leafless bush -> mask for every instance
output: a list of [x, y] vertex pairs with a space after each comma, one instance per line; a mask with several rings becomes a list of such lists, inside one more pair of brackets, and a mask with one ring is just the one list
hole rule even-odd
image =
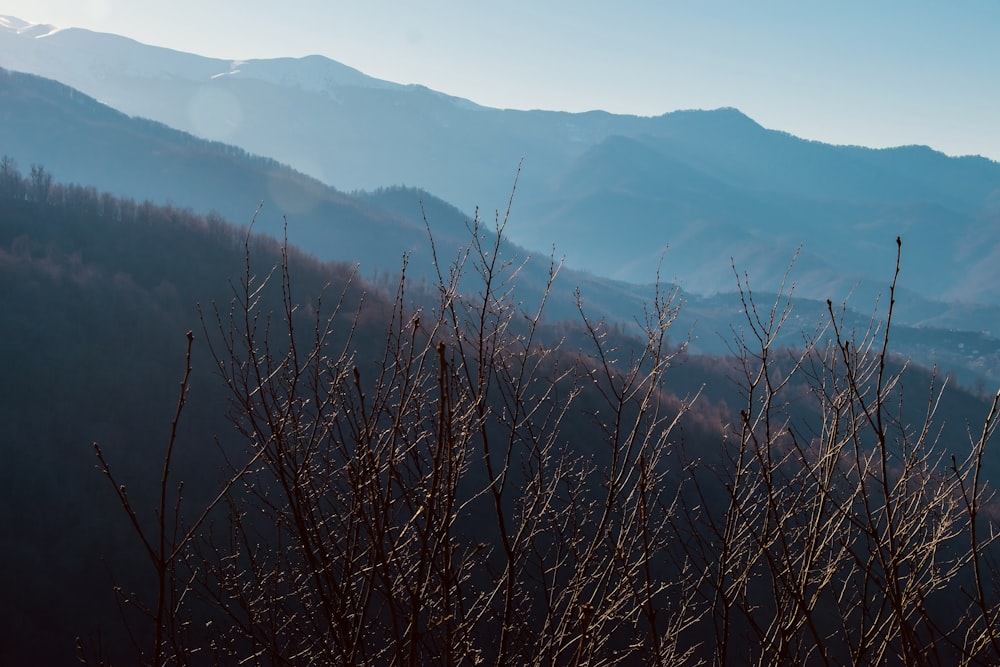
[[[980, 478], [984, 448], [997, 423], [996, 400], [978, 439], [963, 458], [948, 461], [937, 435], [936, 409], [945, 387], [932, 387], [922, 422], [908, 425], [903, 416], [903, 369], [893, 362], [889, 349], [899, 253], [884, 323], [873, 318], [867, 330], [859, 333], [844, 331], [843, 318], [828, 301], [829, 321], [798, 351], [776, 350], [775, 337], [790, 315], [790, 300], [781, 295], [769, 309], [759, 310], [745, 278], [738, 282], [748, 325], [737, 333], [735, 349], [746, 402], [718, 458], [702, 466], [710, 473], [690, 474], [682, 510], [670, 520], [679, 536], [690, 536], [686, 552], [706, 575], [700, 589], [710, 612], [714, 648], [709, 655], [715, 664], [906, 664], [994, 664], [998, 657], [995, 623], [998, 599], [983, 562], [995, 538], [991, 525], [984, 537], [981, 510], [991, 495]], [[808, 379], [808, 392], [790, 382], [796, 375]], [[808, 402], [813, 418], [802, 419], [801, 403]]]
[[[761, 311], [745, 279], [738, 280], [747, 319], [734, 348], [745, 404], [713, 448], [693, 453], [677, 444], [677, 427], [690, 403], [667, 400], [664, 379], [674, 354], [665, 337], [677, 311], [673, 293], [657, 293], [640, 323], [645, 335], [636, 346], [612, 340], [603, 324], [589, 320], [579, 298], [587, 350], [570, 349], [541, 335], [546, 297], [529, 310], [515, 299], [519, 265], [500, 258], [505, 215], [490, 232], [474, 219], [468, 248], [439, 272], [434, 300], [410, 294], [406, 270], [377, 335], [361, 309], [346, 309], [348, 286], [335, 304], [298, 305], [287, 260], [267, 275], [257, 276], [249, 259], [230, 309], [212, 308], [204, 317], [212, 354], [228, 390], [246, 450], [231, 454], [229, 479], [213, 502], [188, 518], [170, 482], [173, 434], [167, 449], [153, 528], [148, 528], [98, 449], [98, 456], [156, 572], [154, 602], [141, 607], [151, 631], [137, 633], [137, 649], [144, 664], [496, 664], [579, 665], [632, 664], [994, 664], [1000, 656], [996, 629], [997, 599], [988, 558], [995, 532], [984, 510], [991, 494], [981, 476], [983, 453], [997, 422], [997, 401], [968, 452], [949, 458], [936, 438], [934, 398], [917, 427], [902, 421], [900, 377], [889, 355], [894, 279], [886, 319], [853, 336], [831, 305], [829, 323], [795, 353], [774, 344], [791, 308], [787, 293]], [[376, 364], [354, 352], [375, 337], [385, 342]], [[266, 310], [266, 295], [277, 289], [281, 311]], [[475, 277], [478, 291], [459, 288], [467, 276]], [[549, 287], [560, 270], [550, 263]]]

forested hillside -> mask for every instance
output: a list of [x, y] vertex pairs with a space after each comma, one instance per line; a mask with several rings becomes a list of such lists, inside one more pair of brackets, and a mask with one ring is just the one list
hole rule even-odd
[[[831, 343], [798, 350], [771, 344], [778, 326], [793, 326], [784, 301], [760, 304], [744, 291], [745, 318], [729, 357], [689, 354], [671, 330], [678, 305], [665, 290], [636, 315], [647, 335], [639, 338], [586, 313], [571, 322], [548, 319], [541, 302], [511, 298], [518, 263], [505, 264], [496, 230], [472, 222], [467, 259], [441, 258], [440, 281], [376, 289], [343, 265], [329, 264], [222, 221], [54, 182], [42, 166], [23, 174], [9, 160], [0, 166], [0, 335], [8, 381], [3, 384], [2, 575], [9, 602], [0, 619], [0, 661], [12, 664], [69, 662], [78, 636], [91, 661], [225, 663], [255, 654], [296, 664], [345, 658], [361, 663], [431, 659], [602, 664], [644, 658], [674, 664], [747, 652], [763, 661], [947, 663], [961, 653], [987, 664], [996, 659], [996, 594], [983, 552], [989, 540], [968, 528], [995, 511], [984, 491], [999, 469], [992, 451], [975, 446], [990, 406], [916, 367], [901, 373], [880, 311], [873, 330], [849, 331], [831, 305]], [[184, 378], [187, 331], [192, 331], [190, 378]], [[170, 436], [180, 394], [186, 396], [175, 437]], [[99, 471], [95, 441], [114, 479]], [[201, 512], [225, 489], [221, 500], [200, 524]]]
[[[283, 262], [280, 243], [213, 217], [199, 217], [186, 210], [116, 197], [91, 188], [57, 183], [46, 169], [36, 164], [23, 175], [14, 161], [5, 157], [0, 165], [0, 282], [4, 315], [0, 320], [0, 334], [8, 377], [0, 404], [5, 431], [1, 511], [5, 527], [1, 584], [18, 603], [5, 606], [0, 634], [0, 657], [3, 661], [61, 663], [73, 654], [75, 636], [83, 636], [91, 647], [100, 639], [113, 656], [126, 644], [112, 591], [114, 583], [141, 585], [145, 554], [131, 536], [112, 489], [98, 471], [93, 446], [97, 441], [122, 478], [128, 479], [129, 497], [149, 520], [184, 365], [185, 331], [195, 332], [190, 400], [181, 423], [175, 466], [177, 478], [185, 481], [185, 501], [196, 507], [216, 491], [226, 475], [224, 451], [239, 450], [240, 437], [227, 417], [227, 392], [208, 350], [202, 314], [207, 314], [209, 331], [215, 332], [213, 303], [225, 314], [245, 275], [248, 244], [253, 275], [262, 280]], [[293, 299], [305, 306], [324, 294], [330, 302], [341, 301], [343, 323], [336, 330], [341, 340], [353, 330], [351, 349], [360, 368], [379, 369], [391, 313], [386, 296], [356, 275], [352, 266], [324, 263], [292, 248], [285, 260], [295, 279]], [[281, 294], [276, 284], [262, 293], [261, 312], [281, 313]], [[431, 293], [409, 286], [414, 304], [425, 302]]]
[[[0, 337], [7, 380], [0, 389], [5, 463], [2, 470], [3, 588], [7, 591], [0, 637], [0, 662], [7, 664], [66, 664], [71, 660], [75, 635], [91, 636], [100, 627], [107, 643], [121, 645], [123, 639], [109, 586], [116, 580], [129, 580], [144, 556], [120, 529], [125, 527], [105, 480], [96, 472], [93, 443], [99, 441], [130, 481], [130, 492], [146, 516], [177, 397], [177, 384], [184, 370], [185, 331], [196, 331], [191, 401], [180, 430], [185, 445], [178, 453], [178, 470], [194, 503], [204, 498], [223, 473], [220, 449], [233, 442], [233, 430], [226, 422], [226, 398], [207, 352], [197, 305], [228, 304], [243, 269], [246, 232], [218, 219], [198, 218], [183, 210], [162, 208], [100, 194], [92, 189], [50, 184], [40, 201], [29, 178], [19, 185], [7, 170], [0, 198]], [[339, 291], [347, 284], [352, 268], [324, 264], [295, 252], [290, 259], [302, 291], [315, 296], [327, 282]], [[277, 242], [256, 235], [250, 240], [254, 259], [264, 271], [281, 260]], [[350, 302], [357, 303], [363, 288], [360, 283], [349, 291]]]
[[[514, 287], [525, 302], [537, 299], [546, 280], [549, 256], [568, 259], [548, 301], [548, 314], [561, 319], [575, 317], [577, 287], [584, 293], [590, 312], [640, 334], [633, 322], [659, 270], [663, 282], [676, 282], [680, 262], [722, 268], [722, 278], [685, 280], [681, 297], [685, 302], [672, 338], [691, 337], [694, 350], [725, 354], [729, 328], [742, 322], [732, 268], [751, 274], [758, 294], [773, 286], [795, 255], [795, 235], [824, 229], [823, 257], [804, 248], [791, 275], [800, 328], [826, 319], [825, 299], [840, 303], [850, 292], [855, 321], [864, 322], [875, 299], [885, 296], [895, 236], [901, 234], [906, 245], [897, 313], [897, 351], [923, 365], [954, 374], [967, 388], [989, 388], [1000, 379], [1000, 306], [934, 297], [947, 287], [941, 276], [971, 278], [965, 261], [938, 268], [945, 244], [928, 232], [943, 229], [972, 231], [968, 216], [989, 227], [991, 169], [980, 169], [982, 160], [955, 160], [914, 150], [890, 153], [815, 145], [759, 127], [733, 109], [727, 111], [669, 115], [654, 138], [609, 140], [551, 184], [569, 204], [550, 216], [535, 208], [525, 190], [539, 187], [530, 169], [518, 183], [505, 236], [517, 225], [534, 227], [534, 248], [504, 242], [504, 255], [527, 260]], [[0, 74], [0, 99], [6, 119], [0, 126], [0, 147], [27, 171], [34, 162], [61, 179], [141, 201], [190, 206], [196, 211], [245, 224], [260, 206], [254, 229], [281, 239], [285, 213], [289, 241], [321, 259], [359, 264], [362, 276], [394, 282], [404, 253], [410, 257], [411, 277], [433, 281], [427, 233], [432, 231], [440, 257], [452, 259], [467, 238], [466, 222], [473, 217], [422, 189], [397, 186], [347, 194], [272, 160], [223, 143], [207, 141], [144, 119], [128, 117], [63, 84], [6, 70]], [[835, 202], [871, 199], [873, 180], [887, 186], [877, 202], [879, 224], [865, 225], [866, 236], [843, 236], [837, 216], [867, 209], [830, 203], [819, 194], [826, 186]], [[602, 248], [605, 263], [633, 273], [638, 285], [580, 271], [572, 249], [589, 245]], [[517, 162], [512, 160], [501, 176], [502, 198], [480, 202], [486, 220], [507, 207]], [[906, 199], [927, 192], [940, 204], [909, 207]], [[750, 233], [756, 240], [784, 233], [788, 243], [742, 244]], [[631, 215], [627, 233], [605, 234], [607, 220], [617, 224]], [[873, 276], [859, 284], [845, 257]], [[751, 165], [761, 155], [770, 167], [766, 179]], [[811, 200], [807, 225], [793, 221]], [[683, 223], [692, 210], [703, 216], [695, 224]], [[977, 279], [987, 291], [992, 282], [979, 270]], [[991, 245], [961, 242], [979, 253]], [[783, 344], [798, 344], [798, 331], [783, 339]], [[917, 170], [903, 155], [920, 155]], [[726, 137], [725, 148], [708, 140], [713, 136]], [[549, 228], [550, 223], [569, 233], [567, 238]], [[808, 170], [788, 166], [793, 162], [808, 164]], [[671, 244], [666, 255], [657, 237]], [[936, 280], [933, 291], [919, 291]]]
[[[735, 108], [693, 109], [646, 117], [593, 111], [584, 113], [488, 108], [417, 85], [406, 86], [378, 80], [324, 57], [226, 61], [172, 51], [105, 34], [69, 29], [35, 40], [29, 31], [0, 30], [10, 67], [56, 79], [119, 110], [279, 160], [326, 183], [348, 190], [403, 184], [427, 190], [466, 211], [503, 200], [519, 160], [525, 161], [517, 213], [507, 231], [513, 242], [537, 252], [555, 244], [573, 267], [628, 282], [647, 283], [667, 248], [664, 275], [694, 293], [732, 292], [729, 257], [754, 275], [760, 288], [775, 289], [791, 256], [799, 249], [810, 270], [798, 277], [799, 296], [840, 301], [861, 281], [866, 300], [881, 289], [882, 248], [898, 234], [909, 240], [909, 260], [928, 269], [910, 277], [905, 286], [928, 301], [999, 306], [993, 286], [1000, 280], [997, 230], [1000, 163], [978, 156], [951, 157], [922, 145], [879, 149], [810, 141], [762, 125]], [[997, 331], [968, 316], [955, 329]], [[926, 321], [936, 308], [930, 303], [915, 321]]]

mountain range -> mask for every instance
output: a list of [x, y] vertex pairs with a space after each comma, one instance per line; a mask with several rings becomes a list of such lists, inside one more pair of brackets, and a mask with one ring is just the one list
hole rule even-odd
[[[405, 253], [412, 276], [430, 275], [428, 228], [444, 256], [453, 256], [468, 239], [467, 223], [479, 196], [486, 224], [507, 205], [521, 153], [525, 158], [504, 232], [516, 244], [509, 253], [527, 260], [518, 288], [528, 298], [544, 286], [551, 257], [568, 261], [548, 311], [555, 318], [576, 317], [576, 288], [586, 295], [590, 314], [630, 325], [659, 271], [662, 282], [681, 284], [685, 304], [676, 330], [690, 332], [693, 349], [723, 353], [731, 326], [743, 317], [733, 296], [738, 271], [762, 294], [778, 288], [791, 261], [798, 319], [808, 329], [825, 316], [827, 298], [837, 303], [849, 298], [863, 323], [879, 298], [885, 299], [898, 234], [904, 241], [896, 324], [908, 329], [906, 353], [928, 365], [937, 363], [973, 385], [1000, 376], [1000, 307], [996, 293], [1000, 164], [978, 157], [951, 158], [923, 146], [881, 150], [820, 144], [761, 127], [735, 109], [675, 112], [657, 118], [490, 109], [419, 87], [385, 83], [323, 57], [230, 63], [143, 45], [115, 35], [31, 25], [9, 17], [0, 19], [0, 64], [55, 76], [80, 88], [10, 72], [0, 77], [4, 122], [0, 127], [0, 153], [48, 167], [60, 181], [82, 183], [128, 197], [193, 208], [282, 237], [325, 260], [356, 262], [366, 276], [395, 274]], [[222, 84], [245, 109], [229, 138], [244, 145], [202, 139], [168, 125], [199, 131], [191, 101]], [[325, 181], [302, 172], [324, 159], [340, 180]], [[297, 99], [293, 118], [272, 107], [282, 99]], [[297, 159], [295, 146], [308, 147], [311, 160]]]
[[[345, 315], [337, 335], [353, 332], [362, 377], [380, 373], [391, 299], [405, 257], [409, 296], [435, 308], [435, 258], [445, 268], [468, 247], [472, 235], [503, 224], [497, 255], [510, 262], [501, 294], [519, 309], [537, 303], [563, 253], [567, 258], [548, 296], [544, 334], [572, 351], [587, 330], [579, 325], [579, 303], [624, 359], [645, 304], [676, 286], [681, 309], [671, 331], [672, 362], [663, 389], [677, 398], [699, 394], [682, 435], [692, 452], [710, 453], [744, 401], [732, 340], [744, 334], [751, 304], [765, 320], [787, 266], [794, 286], [786, 326], [774, 349], [797, 346], [828, 317], [828, 298], [846, 330], [878, 327], [886, 312], [898, 236], [902, 237], [902, 266], [890, 348], [913, 362], [899, 384], [907, 390], [901, 428], [920, 423], [940, 384], [923, 366], [937, 365], [960, 380], [940, 395], [942, 457], [965, 438], [1000, 379], [1000, 298], [995, 294], [1000, 208], [1000, 164], [976, 157], [953, 158], [920, 146], [881, 150], [819, 144], [761, 127], [736, 109], [674, 112], [656, 118], [490, 109], [420, 87], [382, 82], [322, 57], [231, 63], [150, 47], [117, 36], [31, 24], [8, 17], [0, 20], [0, 289], [5, 315], [0, 326], [10, 381], [4, 384], [0, 516], [3, 520], [0, 579], [12, 602], [0, 614], [0, 663], [62, 664], [73, 651], [73, 636], [83, 633], [91, 645], [124, 646], [110, 584], [140, 580], [145, 554], [119, 530], [120, 509], [94, 463], [92, 442], [99, 442], [141, 506], [150, 508], [174, 404], [185, 330], [195, 331], [192, 401], [182, 426], [177, 468], [191, 503], [210, 496], [236, 434], [226, 419], [228, 401], [209, 348], [214, 335], [198, 316], [232, 300], [251, 258], [258, 277], [287, 259], [306, 318], [318, 295], [341, 295]], [[261, 293], [263, 312], [281, 313], [286, 295], [275, 283]], [[470, 299], [476, 299], [476, 255], [465, 265]], [[740, 275], [754, 287], [752, 303], [733, 292]], [[797, 408], [810, 390], [800, 374], [791, 391]], [[984, 475], [995, 480], [1000, 463], [990, 449]], [[348, 320], [363, 301], [368, 309], [355, 330]], [[287, 251], [264, 235], [292, 242]], [[588, 407], [579, 423], [595, 423]]]
[[524, 163], [507, 232], [513, 242], [534, 250], [555, 248], [572, 266], [603, 276], [639, 283], [650, 282], [662, 260], [663, 274], [699, 294], [733, 291], [732, 263], [751, 274], [760, 288], [774, 289], [796, 253], [799, 267], [793, 276], [803, 297], [840, 300], [859, 284], [875, 283], [865, 296], [884, 289], [896, 235], [904, 237], [906, 267], [921, 267], [904, 275], [904, 286], [931, 300], [998, 305], [1000, 194], [1000, 164], [981, 157], [952, 158], [921, 145], [878, 150], [813, 142], [764, 128], [735, 109], [674, 112], [655, 117], [492, 109], [418, 86], [388, 83], [321, 56], [228, 62], [145, 45], [119, 36], [30, 24], [8, 16], [0, 21], [0, 66], [56, 79], [125, 113], [265, 155], [344, 191], [402, 185], [424, 189], [467, 212], [478, 206], [488, 211], [505, 206], [519, 162]]

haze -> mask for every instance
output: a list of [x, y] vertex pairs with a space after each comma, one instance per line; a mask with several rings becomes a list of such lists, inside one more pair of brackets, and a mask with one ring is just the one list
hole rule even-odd
[[489, 106], [577, 111], [596, 109], [651, 116], [682, 108], [737, 107], [766, 126], [824, 142], [878, 147], [923, 143], [952, 155], [977, 154], [1000, 160], [1000, 91], [995, 84], [1000, 45], [993, 34], [1000, 21], [1000, 3], [981, 0], [956, 5], [926, 1], [912, 2], [812, 4], [786, 1], [750, 4], [729, 1], [683, 2], [563, 2], [539, 3], [517, 0], [501, 3], [362, 3], [309, 0], [274, 5], [257, 0], [212, 3], [178, 0], [169, 4], [137, 0], [8, 0], [0, 11], [28, 21], [121, 34], [148, 43], [210, 56], [235, 59], [322, 54], [380, 78], [403, 83], [418, 83]]

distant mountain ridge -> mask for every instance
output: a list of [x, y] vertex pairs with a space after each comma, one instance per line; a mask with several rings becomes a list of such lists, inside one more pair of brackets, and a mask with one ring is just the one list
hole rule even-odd
[[733, 289], [731, 259], [763, 288], [775, 288], [788, 262], [799, 252], [799, 292], [814, 298], [839, 300], [858, 284], [874, 280], [884, 289], [884, 270], [897, 234], [905, 237], [905, 266], [917, 267], [902, 283], [931, 299], [1000, 304], [1000, 224], [1000, 164], [978, 157], [951, 158], [928, 148], [914, 146], [880, 150], [821, 144], [764, 128], [735, 109], [672, 112], [656, 117], [491, 109], [424, 88], [381, 81], [322, 56], [229, 62], [152, 47], [119, 36], [29, 24], [8, 17], [0, 21], [0, 66], [55, 78], [122, 111], [271, 157], [346, 191], [398, 184], [425, 189], [466, 211], [498, 208], [506, 202], [517, 165], [524, 159], [508, 235], [524, 247], [565, 252], [571, 265], [625, 281], [649, 282], [663, 257], [663, 275], [680, 280], [690, 291], [708, 294]]
[[[425, 245], [426, 229], [305, 176], [269, 158], [252, 156], [233, 146], [205, 141], [155, 122], [127, 116], [61, 84], [38, 77], [0, 70], [0, 113], [4, 121], [0, 127], [0, 151], [15, 159], [39, 164], [64, 181], [99, 187], [130, 198], [190, 207], [203, 214], [212, 212], [238, 224], [249, 224], [259, 206], [263, 206], [256, 218], [257, 229], [280, 238], [285, 214], [292, 220], [288, 230], [290, 240], [327, 260], [339, 260], [371, 266], [398, 265], [403, 251], [418, 251]], [[446, 230], [438, 230], [443, 244], [448, 236]], [[375, 236], [381, 243], [369, 242]]]
[[[254, 229], [280, 238], [285, 232], [283, 213], [287, 214], [289, 240], [321, 259], [360, 263], [362, 276], [378, 278], [382, 287], [390, 287], [404, 254], [409, 254], [408, 275], [418, 281], [432, 276], [427, 231], [431, 228], [440, 258], [452, 258], [469, 240], [469, 215], [424, 191], [396, 186], [348, 195], [269, 159], [251, 155], [236, 147], [200, 139], [151, 121], [131, 118], [53, 80], [0, 70], [0, 153], [15, 159], [24, 174], [32, 164], [40, 164], [61, 182], [74, 182], [134, 198], [210, 212], [237, 223], [247, 224], [262, 201]], [[897, 294], [897, 330], [909, 343], [897, 349], [924, 364], [936, 363], [959, 372], [969, 386], [979, 378], [1000, 376], [1000, 346], [989, 332], [1000, 332], [1000, 308], [931, 301], [902, 286]], [[587, 314], [629, 327], [653, 295], [652, 287], [611, 280], [563, 267], [546, 311], [551, 319], [578, 319], [576, 288], [584, 294]], [[675, 326], [678, 337], [693, 336], [691, 349], [725, 354], [730, 328], [743, 319], [735, 294], [705, 297], [687, 291], [680, 296], [684, 303]], [[526, 262], [517, 276], [516, 299], [537, 300], [548, 278], [550, 252], [534, 253], [504, 243], [504, 256]], [[795, 299], [796, 325], [808, 329], [825, 317], [825, 301]], [[876, 281], [857, 291], [851, 304], [862, 312], [855, 321], [866, 321], [878, 292], [884, 295], [885, 283]], [[828, 276], [837, 267], [801, 261], [794, 271], [794, 280]], [[788, 328], [786, 345], [801, 344], [798, 328]], [[771, 260], [784, 266], [787, 258], [775, 250]], [[878, 269], [885, 279], [891, 267], [880, 259]], [[688, 226], [687, 234], [695, 234], [701, 228]], [[613, 250], [614, 237], [603, 244]], [[490, 214], [483, 224], [493, 225]], [[620, 141], [627, 149], [631, 140]]]
[[[599, 236], [609, 220], [618, 220], [625, 234], [602, 237], [603, 260], [589, 252], [594, 272], [629, 280], [651, 272], [664, 250], [667, 275], [678, 275], [689, 290], [705, 294], [733, 288], [729, 260], [771, 289], [801, 245], [800, 267], [816, 277], [793, 274], [803, 291], [816, 298], [838, 298], [858, 282], [877, 277], [898, 234], [906, 241], [905, 266], [923, 269], [907, 275], [903, 284], [931, 298], [997, 304], [997, 293], [985, 286], [999, 279], [995, 253], [1000, 241], [995, 223], [1000, 217], [1000, 165], [983, 158], [950, 158], [926, 148], [872, 149], [828, 146], [747, 124], [737, 111], [721, 110], [693, 115], [701, 124], [685, 123], [683, 131], [635, 137], [611, 137], [591, 148], [570, 166], [543, 201], [525, 203], [525, 216], [534, 222], [529, 235], [518, 240], [532, 248], [549, 236], [559, 238], [570, 258], [588, 254], [588, 240]], [[737, 137], [726, 137], [734, 123], [745, 127]], [[621, 260], [632, 256], [631, 267]]]
[[[363, 275], [393, 275], [400, 270], [404, 255], [409, 257], [408, 275], [415, 280], [432, 277], [429, 232], [441, 257], [451, 259], [469, 242], [471, 216], [421, 189], [395, 187], [355, 193], [343, 193], [274, 160], [249, 154], [237, 147], [201, 139], [153, 121], [130, 117], [58, 82], [33, 75], [0, 70], [0, 155], [12, 159], [19, 170], [27, 173], [31, 165], [40, 165], [59, 181], [92, 187], [136, 200], [176, 206], [244, 225], [254, 221], [254, 230], [280, 239], [287, 234], [288, 241], [322, 260], [358, 264]], [[536, 291], [544, 284], [549, 267], [548, 253], [530, 259], [528, 251], [505, 243], [505, 252], [526, 262], [518, 288], [522, 293]], [[604, 280], [566, 270], [573, 276], [550, 312], [562, 318], [576, 315], [574, 288], [588, 282], [603, 287]], [[604, 302], [615, 304], [613, 319], [632, 316], [642, 299], [636, 294], [626, 300], [614, 288]], [[593, 312], [610, 315], [598, 304]], [[491, 216], [485, 216], [488, 227], [495, 223]]]
[[691, 291], [706, 293], [732, 290], [730, 259], [753, 274], [761, 286], [773, 288], [798, 248], [808, 273], [799, 286], [808, 296], [842, 298], [856, 283], [880, 277], [896, 234], [905, 236], [908, 262], [924, 267], [907, 285], [931, 298], [1000, 304], [992, 285], [1000, 281], [996, 217], [1000, 214], [1000, 164], [980, 157], [951, 158], [923, 146], [881, 150], [820, 144], [764, 128], [734, 109], [674, 112], [651, 118], [597, 113], [494, 110], [418, 86], [388, 83], [321, 56], [228, 62], [147, 46], [129, 39], [77, 29], [52, 30], [7, 18], [0, 22], [0, 65], [58, 79], [120, 110], [271, 157], [346, 191], [398, 184], [423, 188], [467, 211], [478, 205], [488, 210], [505, 203], [517, 164], [525, 158], [509, 232], [511, 240], [533, 249], [555, 246], [575, 266], [621, 280], [650, 281], [662, 256], [667, 277], [677, 277]]

